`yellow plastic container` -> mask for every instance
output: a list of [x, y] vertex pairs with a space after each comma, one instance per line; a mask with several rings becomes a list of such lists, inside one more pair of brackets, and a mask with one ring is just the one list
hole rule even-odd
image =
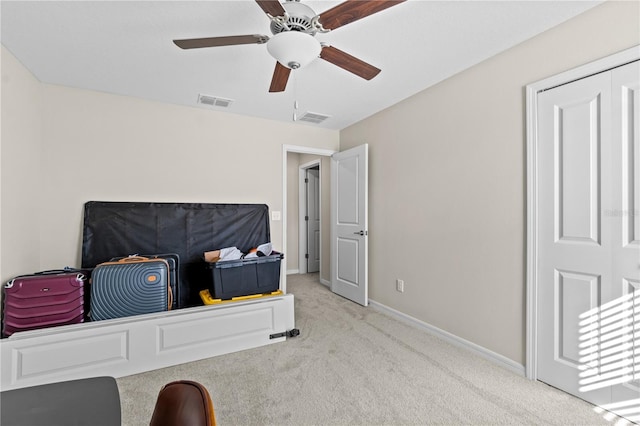
[[229, 299], [214, 299], [211, 295], [210, 290], [203, 290], [199, 292], [200, 297], [205, 305], [211, 305], [239, 301], [255, 299], [259, 298], [275, 296], [281, 295], [284, 293], [280, 290], [269, 293], [258, 294], [243, 296], [236, 297]]

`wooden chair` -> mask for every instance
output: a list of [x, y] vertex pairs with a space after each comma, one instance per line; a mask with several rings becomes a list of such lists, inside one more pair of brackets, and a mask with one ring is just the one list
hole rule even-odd
[[167, 384], [160, 390], [151, 420], [150, 426], [216, 426], [213, 404], [210, 395], [205, 387], [199, 383], [193, 381], [183, 380], [181, 381], [175, 381]]

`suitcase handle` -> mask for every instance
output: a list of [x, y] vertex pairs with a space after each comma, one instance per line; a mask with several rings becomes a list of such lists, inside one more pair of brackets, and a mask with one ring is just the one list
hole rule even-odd
[[123, 263], [139, 261], [144, 261], [149, 260], [149, 258], [135, 255], [132, 255], [121, 259], [117, 262], [122, 263]]
[[82, 273], [81, 274], [82, 270], [77, 269], [68, 267], [63, 268], [65, 269], [60, 269], [40, 271], [32, 274], [22, 275], [17, 276], [10, 280], [9, 282], [5, 283], [4, 288], [8, 289], [13, 287], [15, 279], [38, 276], [54, 275], [77, 272], [76, 280], [81, 281], [86, 281], [87, 277]]
[[65, 273], [72, 272], [75, 270], [72, 268], [65, 268], [61, 269], [56, 269], [41, 271], [33, 273], [33, 275], [51, 275]]

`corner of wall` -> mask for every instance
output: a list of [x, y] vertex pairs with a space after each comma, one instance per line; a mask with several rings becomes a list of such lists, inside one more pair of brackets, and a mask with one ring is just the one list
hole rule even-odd
[[0, 190], [0, 278], [3, 282], [16, 275], [31, 272], [40, 269], [40, 228], [42, 208], [39, 204], [42, 190], [42, 180], [40, 164], [43, 140], [43, 90], [42, 85], [32, 73], [22, 65], [3, 45], [0, 52], [1, 64], [1, 101], [2, 105], [0, 117], [1, 125]]

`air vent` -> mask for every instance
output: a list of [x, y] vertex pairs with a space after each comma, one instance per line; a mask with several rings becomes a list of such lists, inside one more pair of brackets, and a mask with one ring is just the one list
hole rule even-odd
[[307, 112], [298, 118], [298, 121], [303, 121], [312, 123], [317, 124], [321, 123], [330, 117], [330, 116], [325, 115], [317, 113], [309, 112]]
[[199, 94], [198, 99], [198, 103], [205, 105], [221, 107], [225, 108], [229, 107], [233, 100], [207, 95]]

